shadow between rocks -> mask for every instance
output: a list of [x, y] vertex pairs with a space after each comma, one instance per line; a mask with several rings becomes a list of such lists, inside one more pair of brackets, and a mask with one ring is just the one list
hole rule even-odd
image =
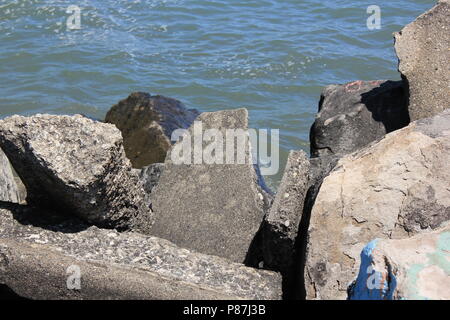
[[408, 109], [409, 99], [409, 92], [407, 80], [405, 79], [398, 81], [393, 81], [389, 80], [382, 83], [377, 87], [367, 92], [361, 94], [361, 103], [363, 103], [372, 114], [374, 120], [383, 124], [387, 133], [400, 129], [406, 126], [410, 123], [410, 118]]
[[306, 292], [304, 272], [305, 271], [307, 243], [308, 232], [312, 208], [314, 204], [320, 185], [318, 186], [311, 186], [308, 191], [305, 200], [304, 208], [298, 231], [298, 235], [296, 239], [295, 246], [294, 270], [293, 275], [292, 282], [288, 287], [283, 290], [286, 292], [286, 299], [291, 300], [306, 300]]
[[7, 286], [2, 284], [0, 284], [0, 301], [6, 301], [4, 300], [11, 301], [29, 301], [30, 299], [25, 298], [18, 295], [11, 289]]
[[5, 209], [11, 212], [15, 220], [22, 225], [31, 225], [31, 226], [56, 232], [69, 233], [76, 233], [88, 229], [91, 225], [79, 219], [69, 215], [63, 210], [59, 211], [51, 210], [44, 210], [30, 206], [8, 202], [0, 201], [0, 209]]
[[257, 232], [256, 233], [251, 242], [244, 261], [243, 263], [245, 266], [254, 268], [259, 269], [259, 263], [264, 260], [263, 256], [263, 252], [262, 248], [263, 244], [263, 237], [264, 221], [262, 221]]

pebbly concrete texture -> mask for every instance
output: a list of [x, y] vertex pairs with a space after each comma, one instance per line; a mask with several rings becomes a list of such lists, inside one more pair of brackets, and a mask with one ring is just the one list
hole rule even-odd
[[149, 195], [157, 185], [159, 181], [159, 179], [161, 175], [164, 170], [164, 164], [162, 163], [154, 163], [152, 164], [142, 168], [139, 172], [139, 177], [142, 182], [145, 190]]
[[420, 234], [410, 238], [394, 240], [384, 239], [375, 239], [366, 246], [361, 253], [361, 263], [358, 276], [354, 283], [349, 287], [349, 300], [450, 300], [450, 224], [447, 225], [432, 232]]
[[115, 126], [92, 120], [80, 115], [68, 116], [45, 115], [40, 114], [29, 117], [13, 116], [0, 120], [0, 145], [28, 190], [27, 203], [59, 210], [63, 214], [75, 215], [81, 217], [86, 221], [100, 226], [128, 229], [136, 216], [146, 216], [147, 223], [151, 223], [152, 214], [146, 194], [138, 177], [132, 170], [131, 165], [124, 152], [120, 132]]
[[24, 206], [0, 203], [0, 283], [8, 286], [19, 296], [34, 299], [165, 299], [169, 300], [184, 299], [196, 300], [201, 299], [279, 299], [281, 295], [281, 280], [279, 275], [273, 272], [258, 270], [217, 257], [197, 253], [178, 247], [166, 240], [131, 232], [125, 233], [89, 226], [78, 220], [63, 218], [58, 214], [47, 211], [43, 212]]
[[450, 179], [450, 169], [448, 162], [450, 151], [450, 110], [446, 110], [439, 115], [414, 122], [407, 127], [389, 134], [379, 142], [340, 159], [333, 171], [324, 179], [313, 207], [309, 226], [305, 275], [305, 284], [308, 299], [345, 299], [348, 284], [356, 277], [359, 254], [366, 243], [375, 238], [401, 238], [437, 228], [446, 221], [450, 220], [450, 191], [447, 186]]
[[[240, 263], [257, 260], [258, 255], [254, 249], [259, 246], [257, 236], [270, 200], [270, 195], [261, 184], [262, 178], [258, 176], [257, 171], [252, 163], [248, 136], [244, 133], [248, 126], [248, 113], [246, 109], [236, 109], [202, 113], [181, 139], [169, 152], [158, 184], [152, 191], [151, 198], [156, 220], [148, 233], [171, 241], [178, 245], [207, 254], [220, 256]], [[223, 137], [223, 141], [207, 142], [201, 138], [207, 129], [216, 129]], [[216, 143], [223, 152], [216, 151], [217, 161], [208, 163], [201, 158]], [[233, 129], [241, 130], [241, 138], [234, 139], [234, 145], [226, 139], [226, 131]], [[189, 149], [192, 145], [193, 152], [184, 152], [186, 144]], [[194, 147], [195, 141], [200, 141], [198, 147]], [[172, 160], [172, 154], [180, 159]], [[227, 163], [227, 159], [234, 160]]]
[[159, 95], [153, 96], [147, 93], [141, 92], [133, 92], [126, 99], [122, 100], [111, 108], [106, 115], [105, 122], [115, 124], [122, 134], [124, 142], [124, 149], [134, 168], [141, 168], [150, 164], [163, 162], [172, 144], [171, 139], [171, 135], [173, 131], [179, 128], [187, 128], [200, 113], [194, 109], [187, 109], [180, 101]]
[[399, 61], [399, 70], [409, 86], [409, 112], [411, 120], [416, 120], [432, 116], [450, 107], [449, 99], [450, 95], [450, 0], [440, 0], [433, 8], [419, 16], [416, 20], [406, 26], [399, 32], [395, 34], [395, 48]]

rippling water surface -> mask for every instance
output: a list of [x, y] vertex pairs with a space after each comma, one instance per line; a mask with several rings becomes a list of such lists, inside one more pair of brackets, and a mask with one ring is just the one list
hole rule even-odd
[[[204, 111], [243, 107], [249, 108], [251, 126], [255, 128], [280, 128], [281, 162], [283, 166], [289, 149], [309, 149], [308, 138], [309, 128], [313, 121], [321, 89], [324, 85], [354, 80], [399, 79], [397, 61], [393, 48], [392, 34], [435, 3], [431, 0], [368, 1], [330, 0], [315, 1], [287, 0], [135, 0], [80, 0], [60, 1], [28, 0], [0, 1], [0, 117], [13, 114], [30, 114], [41, 112], [64, 114], [81, 113], [101, 119], [113, 104], [136, 90], [175, 97], [189, 106]], [[381, 8], [381, 30], [371, 30], [366, 27], [367, 7], [375, 4]], [[81, 30], [67, 30], [66, 22], [70, 14], [65, 12], [70, 4], [81, 8]], [[281, 174], [268, 178], [269, 184], [276, 184]]]

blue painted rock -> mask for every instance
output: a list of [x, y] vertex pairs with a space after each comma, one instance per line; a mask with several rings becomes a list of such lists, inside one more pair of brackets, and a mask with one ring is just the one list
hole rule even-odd
[[398, 299], [431, 300], [450, 300], [450, 222], [445, 226], [435, 231], [418, 235], [408, 239], [394, 240], [385, 240], [376, 239], [370, 242], [362, 251], [360, 269], [357, 279], [349, 288], [349, 300], [387, 300]]

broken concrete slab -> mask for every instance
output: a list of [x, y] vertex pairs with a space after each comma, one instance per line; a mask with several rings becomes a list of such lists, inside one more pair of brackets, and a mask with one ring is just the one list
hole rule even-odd
[[281, 272], [286, 282], [292, 281], [292, 276], [295, 253], [295, 245], [303, 212], [306, 195], [309, 187], [309, 172], [310, 166], [308, 157], [304, 151], [290, 151], [284, 173], [273, 204], [265, 218], [263, 237], [264, 268]]
[[33, 299], [161, 299], [169, 300], [186, 299], [192, 300], [203, 299], [279, 299], [281, 295], [281, 277], [273, 272], [258, 270], [217, 257], [197, 253], [178, 247], [166, 240], [131, 232], [119, 233], [117, 231], [85, 226], [78, 221], [62, 220], [59, 214], [37, 212], [31, 208], [23, 206], [6, 206], [2, 204], [0, 211], [0, 283], [5, 284], [20, 296]]
[[436, 116], [414, 122], [407, 127], [391, 133], [377, 143], [340, 159], [333, 171], [324, 179], [312, 210], [308, 236], [308, 243], [305, 273], [307, 299], [345, 299], [348, 284], [355, 278], [358, 271], [359, 254], [366, 243], [375, 238], [401, 238], [428, 230], [436, 229], [446, 221], [450, 220], [450, 191], [447, 186], [450, 179], [450, 169], [448, 162], [450, 151], [450, 109]]
[[120, 131], [113, 125], [91, 120], [80, 115], [70, 116], [43, 115], [39, 114], [31, 117], [13, 116], [0, 120], [0, 145], [28, 190], [27, 202], [42, 207], [56, 208], [62, 212], [76, 215], [91, 223], [106, 227], [126, 229], [131, 225], [136, 216], [146, 216], [149, 224], [152, 214], [146, 194], [124, 153]]
[[[153, 226], [147, 233], [169, 240], [182, 247], [190, 248], [203, 253], [220, 256], [241, 263], [248, 259], [252, 244], [263, 220], [267, 203], [267, 194], [260, 184], [258, 175], [252, 162], [248, 136], [245, 132], [248, 127], [248, 113], [246, 109], [235, 109], [201, 114], [179, 142], [174, 145], [167, 155], [164, 171], [156, 188], [152, 190], [151, 198], [156, 220]], [[222, 138], [210, 143], [205, 142], [202, 137], [206, 129], [215, 129]], [[238, 139], [230, 139], [230, 143], [226, 143], [226, 130], [237, 129], [236, 133], [241, 133]], [[208, 150], [214, 155], [214, 150], [211, 145], [218, 146], [212, 162], [203, 157]], [[201, 143], [190, 152], [186, 152], [185, 145], [189, 148], [195, 144], [196, 138]], [[227, 164], [227, 154], [233, 161]], [[230, 152], [226, 152], [226, 147], [230, 147]]]
[[358, 276], [354, 283], [349, 287], [349, 300], [450, 300], [450, 224], [447, 225], [432, 232], [423, 233], [410, 238], [393, 240], [387, 239], [375, 239], [366, 246], [361, 253], [361, 262]]
[[22, 199], [23, 195], [18, 186], [15, 178], [9, 161], [4, 153], [0, 148], [0, 201], [5, 201], [10, 202], [19, 203], [25, 199]]
[[450, 10], [450, 0], [440, 0], [433, 8], [419, 16], [416, 20], [406, 26], [399, 32], [395, 34], [395, 48], [399, 61], [399, 70], [409, 86], [409, 112], [411, 120], [416, 120], [432, 116], [450, 107], [449, 99], [450, 91]]
[[159, 95], [153, 96], [147, 93], [141, 92], [134, 92], [128, 97], [112, 107], [106, 115], [105, 122], [115, 124], [122, 133], [124, 141], [124, 149], [134, 168], [141, 168], [153, 163], [163, 162], [166, 156], [168, 149], [172, 146], [171, 135], [174, 130], [181, 128], [188, 128], [196, 117], [200, 114], [196, 109], [187, 109], [180, 101]]

